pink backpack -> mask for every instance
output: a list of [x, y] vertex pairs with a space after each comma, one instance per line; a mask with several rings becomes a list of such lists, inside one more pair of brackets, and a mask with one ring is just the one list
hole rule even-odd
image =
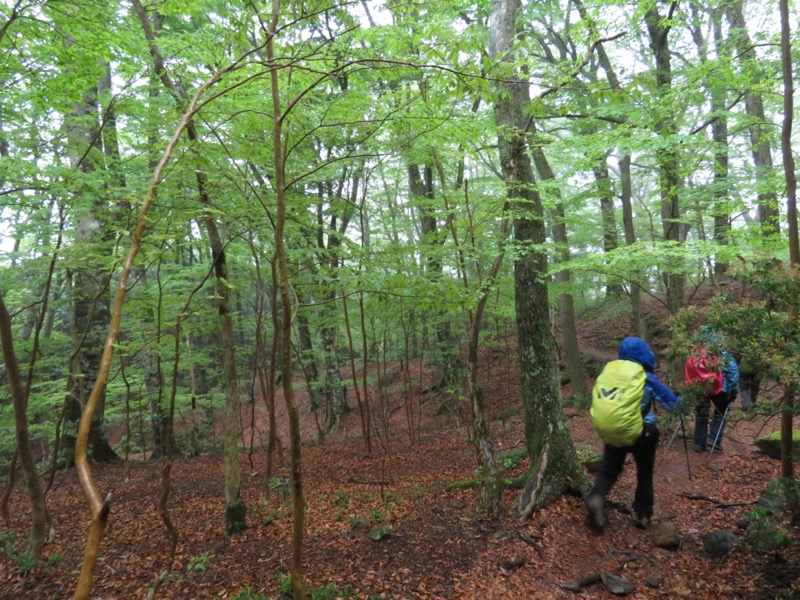
[[701, 386], [709, 391], [705, 392], [711, 395], [715, 395], [723, 391], [723, 375], [719, 366], [719, 358], [715, 356], [709, 356], [703, 348], [693, 348], [684, 365], [684, 382], [687, 387], [694, 387]]

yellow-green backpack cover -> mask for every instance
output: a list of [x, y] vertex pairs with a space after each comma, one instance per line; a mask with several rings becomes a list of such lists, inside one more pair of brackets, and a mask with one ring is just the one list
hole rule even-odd
[[643, 430], [642, 403], [646, 378], [645, 370], [640, 364], [625, 360], [616, 360], [607, 364], [597, 379], [593, 391], [590, 412], [595, 429], [603, 441], [610, 445], [619, 447], [630, 446], [641, 436]]

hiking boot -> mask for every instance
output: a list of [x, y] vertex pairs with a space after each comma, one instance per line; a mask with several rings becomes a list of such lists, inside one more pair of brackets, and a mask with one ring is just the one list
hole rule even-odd
[[718, 444], [713, 447], [713, 452], [715, 453], [719, 452], [720, 453], [724, 452], [723, 451], [722, 445]]
[[606, 524], [606, 516], [604, 510], [604, 498], [599, 495], [592, 495], [587, 498], [586, 505], [589, 519], [592, 525], [597, 529], [602, 531]]
[[651, 517], [646, 515], [636, 515], [635, 517], [634, 524], [637, 528], [642, 529], [647, 529], [651, 523]]
[[705, 446], [700, 444], [695, 443], [694, 446], [694, 451], [700, 453], [706, 452], [705, 451]]

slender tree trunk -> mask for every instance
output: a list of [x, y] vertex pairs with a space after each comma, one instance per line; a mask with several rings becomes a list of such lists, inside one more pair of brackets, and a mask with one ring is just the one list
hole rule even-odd
[[[218, 311], [218, 320], [223, 348], [222, 367], [225, 389], [224, 473], [225, 486], [225, 534], [231, 535], [246, 528], [246, 507], [241, 498], [241, 469], [239, 461], [238, 433], [239, 429], [240, 403], [235, 352], [235, 336], [230, 307], [229, 277], [224, 244], [214, 216], [214, 210], [208, 192], [207, 173], [197, 168], [195, 175], [200, 201], [205, 209], [199, 223], [205, 228], [211, 250], [215, 277], [215, 292]], [[185, 105], [187, 100], [186, 93], [174, 83], [166, 68], [155, 39], [150, 20], [140, 0], [132, 0], [154, 61], [154, 66], [163, 84], [178, 100], [181, 105]], [[187, 136], [196, 153], [198, 136], [193, 119], [189, 118], [185, 125]]]
[[[636, 244], [636, 237], [633, 222], [632, 196], [631, 158], [629, 152], [623, 151], [619, 162], [621, 193], [620, 198], [622, 209], [622, 215], [623, 229], [626, 245], [630, 246]], [[630, 285], [630, 294], [633, 329], [641, 339], [649, 340], [646, 321], [643, 313], [640, 287], [645, 281], [644, 276], [633, 275]], [[621, 92], [622, 88], [603, 44], [597, 44], [597, 52], [598, 60], [606, 74], [606, 78], [612, 90]], [[582, 19], [588, 22], [594, 35], [599, 35], [581, 0], [574, 0]]]
[[[298, 350], [304, 367], [303, 369], [306, 376], [306, 385], [309, 395], [310, 407], [312, 411], [317, 411], [320, 407], [319, 374], [316, 357], [314, 351], [311, 333], [309, 326], [308, 319], [304, 311], [300, 310], [296, 318], [297, 326]], [[302, 298], [298, 292], [298, 300]]]
[[74, 596], [75, 600], [87, 600], [90, 596], [99, 549], [104, 536], [110, 511], [111, 494], [103, 499], [93, 479], [87, 453], [91, 424], [107, 383], [114, 352], [114, 347], [118, 340], [123, 305], [129, 277], [139, 251], [147, 221], [147, 215], [174, 149], [198, 108], [198, 102], [201, 95], [227, 72], [238, 67], [236, 62], [216, 72], [198, 88], [194, 95], [187, 103], [187, 107], [155, 170], [149, 187], [140, 205], [134, 229], [130, 237], [130, 246], [119, 275], [110, 317], [108, 334], [105, 339], [98, 374], [81, 416], [75, 448], [75, 464], [81, 486], [89, 505], [92, 516], [81, 570]]
[[[719, 245], [724, 246], [730, 244], [731, 215], [727, 207], [729, 196], [729, 185], [728, 181], [729, 165], [728, 121], [725, 103], [726, 93], [720, 85], [713, 85], [711, 93], [711, 111], [717, 115], [712, 124], [712, 137], [714, 144], [714, 198], [715, 202], [714, 217], [714, 241]], [[715, 45], [718, 56], [725, 56], [729, 54], [722, 37], [721, 16], [721, 8], [711, 8], [711, 15]], [[715, 263], [715, 275], [719, 277], [727, 274], [728, 263], [718, 257]]]
[[28, 547], [37, 560], [41, 557], [47, 529], [47, 516], [46, 507], [31, 448], [28, 427], [27, 408], [28, 396], [25, 385], [22, 380], [14, 349], [11, 325], [11, 318], [6, 308], [2, 294], [0, 292], [0, 342], [13, 402], [15, 421], [16, 448], [31, 506], [32, 524]]
[[[619, 161], [621, 189], [621, 201], [623, 217], [623, 228], [627, 247], [634, 245], [637, 241], [633, 223], [631, 165], [631, 158], [630, 154], [624, 154]], [[649, 341], [649, 334], [643, 310], [640, 285], [644, 283], [644, 277], [640, 276], [630, 283], [630, 293], [633, 327], [638, 336]]]
[[[783, 113], [784, 118], [781, 139], [781, 145], [786, 183], [790, 259], [796, 278], [800, 267], [800, 239], [798, 235], [797, 198], [797, 183], [794, 157], [792, 152], [791, 141], [793, 122], [793, 65], [791, 47], [788, 0], [780, 0], [781, 26], [781, 50], [784, 91]], [[781, 476], [791, 481], [795, 478], [793, 459], [793, 419], [795, 412], [794, 407], [799, 387], [796, 382], [788, 386], [783, 401], [781, 423]], [[800, 500], [795, 486], [786, 486], [788, 503], [795, 517], [800, 516]], [[800, 317], [796, 301], [790, 308], [790, 318], [796, 323]]]
[[[674, 2], [670, 4], [670, 16], [663, 18], [656, 7], [649, 9], [645, 18], [650, 38], [650, 45], [655, 57], [656, 71], [657, 96], [662, 102], [655, 124], [655, 130], [661, 139], [656, 154], [659, 170], [659, 185], [661, 200], [661, 212], [664, 241], [677, 245], [681, 243], [680, 226], [679, 220], [681, 216], [678, 193], [680, 186], [679, 159], [677, 150], [671, 139], [675, 132], [674, 120], [672, 114], [673, 107], [664, 105], [672, 87], [671, 58], [668, 37], [671, 27], [670, 20], [678, 3]], [[670, 313], [674, 315], [684, 306], [685, 276], [678, 269], [668, 266], [667, 278], [667, 302]]]
[[[613, 192], [605, 155], [595, 163], [592, 169], [595, 177], [600, 203], [601, 217], [603, 228], [603, 245], [605, 253], [610, 253], [617, 249], [618, 241]], [[608, 282], [606, 286], [607, 295], [612, 297], [621, 295], [623, 290], [621, 284]], [[609, 277], [612, 281], [617, 278]]]
[[[726, 82], [719, 82], [718, 78], [710, 77], [706, 85], [710, 93], [711, 111], [711, 125], [714, 160], [714, 175], [712, 199], [710, 205], [714, 221], [713, 239], [716, 244], [724, 246], [730, 242], [730, 211], [728, 207], [729, 186], [728, 181], [729, 166], [728, 121], [726, 106]], [[699, 14], [700, 5], [692, 3], [692, 35], [698, 50], [701, 64], [708, 64], [708, 42], [703, 32], [703, 24]], [[721, 22], [723, 7], [708, 7], [713, 30], [714, 45], [718, 59], [728, 57], [730, 53], [723, 38]], [[718, 256], [713, 268], [712, 276], [717, 277], [723, 276], [727, 271], [727, 263]], [[703, 212], [698, 210], [698, 222], [702, 226]]]
[[[421, 173], [418, 164], [411, 163], [408, 167], [409, 192], [419, 205], [420, 239], [423, 250], [425, 276], [433, 285], [442, 278], [442, 261], [439, 254], [446, 237], [439, 232], [435, 208], [435, 190], [433, 182], [433, 170], [430, 164], [425, 164]], [[440, 311], [437, 317], [435, 330], [436, 342], [436, 355], [440, 357], [443, 368], [441, 380], [436, 384], [437, 389], [445, 390], [453, 386], [457, 381], [462, 368], [455, 349], [456, 344], [451, 325], [444, 311]]]
[[730, 34], [737, 52], [742, 72], [748, 82], [745, 97], [745, 110], [751, 120], [750, 129], [751, 150], [755, 166], [756, 185], [758, 190], [759, 222], [764, 235], [772, 235], [780, 232], [777, 194], [772, 179], [773, 163], [770, 130], [773, 126], [765, 115], [761, 93], [752, 90], [755, 86], [760, 85], [764, 78], [763, 72], [755, 51], [755, 46], [750, 39], [743, 11], [743, 0], [730, 0], [724, 3], [730, 29]]
[[342, 295], [343, 312], [348, 342], [352, 383], [356, 398], [362, 430], [362, 437], [364, 441], [366, 451], [369, 456], [372, 452], [370, 431], [368, 417], [368, 410], [361, 396], [361, 392], [359, 388], [355, 362], [355, 354], [347, 302], [347, 295]]
[[291, 472], [293, 511], [292, 542], [292, 558], [290, 566], [291, 584], [295, 600], [305, 600], [307, 596], [302, 563], [306, 502], [303, 490], [299, 413], [295, 399], [292, 378], [291, 346], [292, 302], [284, 236], [286, 220], [285, 151], [283, 144], [283, 120], [285, 116], [282, 111], [277, 65], [275, 61], [273, 42], [280, 15], [280, 0], [273, 0], [272, 17], [267, 34], [266, 50], [270, 76], [273, 120], [274, 186], [277, 203], [277, 210], [274, 233], [276, 262], [279, 278], [281, 311], [282, 365], [284, 399], [287, 407], [291, 442]]
[[[145, 392], [150, 420], [153, 442], [153, 450], [151, 458], [155, 459], [161, 457], [164, 438], [164, 427], [167, 416], [162, 408], [163, 380], [160, 353], [151, 346], [160, 344], [161, 336], [160, 314], [161, 290], [159, 289], [158, 309], [154, 311], [149, 305], [146, 309], [147, 322], [155, 325], [155, 331], [151, 331], [155, 341], [142, 339], [143, 346], [139, 358], [143, 371]], [[134, 279], [139, 281], [142, 286], [146, 287], [147, 283], [146, 269], [139, 267], [134, 267]]]
[[[559, 297], [559, 313], [561, 321], [564, 349], [566, 357], [567, 368], [570, 378], [573, 396], [577, 398], [588, 397], [588, 391], [584, 374], [578, 340], [573, 296], [568, 293], [561, 293]], [[560, 191], [557, 186], [553, 186], [555, 201], [551, 214], [553, 237], [556, 246], [557, 262], [568, 262], [570, 258], [570, 253], [563, 200]], [[544, 181], [555, 182], [555, 175], [545, 154], [540, 144], [535, 143], [531, 149], [534, 162], [540, 178]], [[563, 269], [556, 272], [555, 279], [561, 285], [568, 286], [571, 281], [571, 270]]]

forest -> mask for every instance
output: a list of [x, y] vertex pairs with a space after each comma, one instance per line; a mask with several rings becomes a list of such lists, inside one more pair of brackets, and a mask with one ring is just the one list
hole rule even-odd
[[[795, 80], [800, 69], [798, 7], [787, 0], [480, 0], [247, 0], [0, 0], [0, 518], [0, 598], [480, 598], [537, 597], [800, 598], [800, 494], [795, 467], [800, 439], [800, 248], [796, 201]], [[655, 527], [633, 539], [627, 499], [637, 469], [629, 463], [610, 502], [611, 532], [590, 532], [583, 502], [601, 446], [588, 415], [595, 379], [627, 335], [645, 339], [656, 353], [658, 377], [683, 399], [681, 417], [660, 413]], [[689, 447], [697, 399], [683, 383], [683, 362], [704, 327], [715, 330], [745, 375], [760, 385], [758, 401], [733, 408], [724, 455], [694, 455]], [[736, 541], [721, 554], [705, 545], [711, 527], [736, 529]], [[654, 541], [668, 524], [681, 535], [671, 547]]]

